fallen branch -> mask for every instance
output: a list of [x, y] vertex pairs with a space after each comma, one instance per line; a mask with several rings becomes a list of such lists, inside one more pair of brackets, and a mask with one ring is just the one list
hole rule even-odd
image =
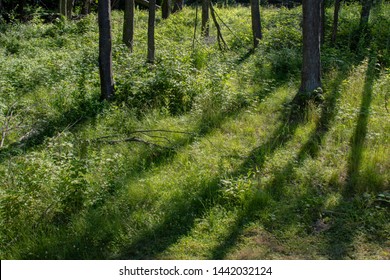
[[[221, 29], [216, 17], [214, 8], [211, 2], [210, 3], [210, 10], [212, 18], [217, 29], [217, 39], [219, 47], [219, 48], [221, 51], [225, 48], [228, 49], [228, 46], [224, 39], [222, 35]], [[223, 46], [222, 48], [221, 42], [222, 40]]]
[[151, 146], [155, 146], [161, 148], [172, 148], [167, 146], [160, 144], [154, 141], [148, 141], [136, 136], [128, 137], [130, 135], [138, 134], [143, 135], [150, 138], [160, 139], [165, 140], [162, 142], [171, 144], [173, 142], [165, 136], [159, 135], [149, 134], [152, 133], [163, 133], [180, 134], [184, 134], [194, 136], [198, 135], [196, 133], [183, 131], [168, 130], [161, 129], [157, 129], [153, 130], [135, 130], [128, 133], [126, 138], [118, 139], [109, 139], [112, 138], [119, 138], [124, 136], [119, 134], [107, 135], [92, 139], [87, 142], [93, 143], [97, 143], [97, 142], [110, 144], [112, 145], [120, 143], [129, 142], [136, 142], [145, 144]]

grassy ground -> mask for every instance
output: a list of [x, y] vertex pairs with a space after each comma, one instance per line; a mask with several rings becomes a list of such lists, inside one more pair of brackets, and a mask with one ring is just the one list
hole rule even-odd
[[[249, 9], [241, 7], [218, 9], [220, 16], [233, 32], [222, 26], [230, 50], [220, 53], [213, 38], [206, 43], [198, 36], [192, 41], [195, 10], [189, 8], [165, 21], [157, 20], [157, 62], [155, 66], [145, 64], [147, 14], [137, 10], [134, 53], [130, 55], [121, 42], [122, 13], [113, 14], [114, 47], [113, 53], [117, 100], [110, 104], [99, 102], [99, 81], [97, 65], [97, 26], [94, 14], [79, 21], [44, 24], [37, 18], [30, 24], [1, 25], [0, 38], [0, 88], [1, 122], [3, 144], [0, 150], [0, 258], [5, 259], [390, 259], [389, 171], [390, 167], [389, 139], [390, 125], [386, 102], [390, 88], [389, 55], [389, 31], [382, 27], [390, 21], [390, 8], [387, 4], [373, 11], [370, 23], [370, 40], [353, 41], [360, 14], [358, 6], [352, 5], [342, 9], [338, 45], [333, 48], [326, 44], [323, 48], [324, 84], [324, 101], [322, 105], [309, 104], [307, 109], [299, 113], [289, 103], [298, 91], [301, 53], [300, 9], [263, 8], [264, 38], [258, 50], [251, 52]], [[126, 140], [133, 137], [151, 144]], [[332, 11], [327, 11], [330, 28]]]

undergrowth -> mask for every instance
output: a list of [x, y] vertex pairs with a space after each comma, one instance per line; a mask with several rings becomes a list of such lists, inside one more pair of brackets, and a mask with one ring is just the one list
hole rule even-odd
[[[242, 7], [216, 9], [225, 24], [222, 29], [230, 50], [220, 52], [214, 40], [216, 32], [212, 27], [211, 39], [204, 43], [199, 33], [193, 42], [195, 9], [187, 8], [165, 20], [158, 19], [156, 27], [156, 65], [145, 64], [147, 13], [136, 10], [134, 54], [121, 43], [122, 13], [113, 13], [113, 58], [116, 98], [112, 103], [99, 103], [98, 36], [95, 14], [73, 21], [58, 20], [46, 24], [36, 16], [29, 24], [14, 23], [0, 27], [0, 124], [1, 128], [0, 169], [0, 258], [5, 259], [283, 259], [390, 259], [389, 185], [390, 175], [388, 91], [390, 92], [388, 29], [384, 28], [390, 19], [388, 3], [373, 11], [370, 21], [370, 40], [353, 45], [354, 32], [358, 24], [358, 5], [348, 4], [341, 10], [339, 35], [336, 48], [325, 43], [322, 49], [324, 96], [323, 105], [309, 104], [305, 112], [298, 112], [289, 104], [299, 89], [301, 53], [300, 9], [262, 8], [264, 36], [258, 49], [251, 51], [250, 9]], [[326, 39], [330, 37], [332, 11], [329, 7]]]

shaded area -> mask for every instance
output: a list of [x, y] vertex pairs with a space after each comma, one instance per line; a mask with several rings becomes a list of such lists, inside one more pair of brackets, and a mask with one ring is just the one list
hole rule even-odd
[[[365, 228], [365, 225], [359, 223], [360, 219], [365, 213], [360, 207], [368, 202], [364, 197], [355, 196], [356, 194], [365, 190], [360, 189], [359, 182], [359, 173], [361, 165], [363, 151], [368, 129], [367, 125], [370, 114], [370, 107], [372, 99], [373, 89], [375, 78], [376, 55], [371, 54], [368, 61], [368, 65], [365, 76], [365, 79], [360, 108], [355, 129], [350, 141], [350, 151], [348, 160], [348, 164], [342, 200], [334, 210], [334, 225], [327, 235], [328, 241], [327, 253], [331, 259], [343, 259], [352, 257], [348, 254], [351, 250], [352, 243], [357, 231]], [[355, 223], [347, 223], [348, 218]], [[372, 213], [373, 217], [376, 214]]]
[[[259, 211], [270, 205], [264, 204], [268, 195], [275, 202], [283, 203], [286, 205], [293, 204], [288, 207], [282, 207], [274, 219], [276, 221], [284, 221], [280, 223], [286, 226], [286, 221], [290, 224], [294, 222], [298, 222], [299, 219], [292, 210], [296, 209], [300, 205], [294, 205], [294, 201], [303, 201], [315, 194], [302, 194], [299, 198], [292, 201], [288, 198], [284, 197], [284, 189], [287, 184], [289, 179], [294, 178], [294, 168], [301, 165], [307, 157], [316, 157], [320, 149], [324, 137], [329, 130], [331, 124], [337, 112], [336, 103], [340, 96], [340, 86], [342, 81], [347, 77], [348, 69], [342, 70], [334, 80], [331, 86], [331, 91], [327, 96], [322, 109], [322, 113], [314, 131], [295, 157], [273, 175], [271, 182], [265, 186], [264, 191], [261, 191], [251, 199], [245, 209], [236, 218], [234, 226], [230, 229], [230, 233], [214, 250], [212, 254], [212, 259], [224, 259], [231, 248], [236, 245], [245, 228], [248, 224], [257, 220]], [[264, 150], [270, 155], [277, 148], [284, 145], [294, 134], [297, 127], [302, 121], [299, 117], [294, 116], [287, 126], [276, 132], [269, 142], [265, 144], [258, 150], [263, 151], [261, 157], [257, 156], [257, 159], [254, 164], [257, 169], [261, 169], [264, 163], [261, 159], [267, 155]], [[311, 207], [316, 208], [320, 208], [320, 203], [313, 198]], [[313, 211], [308, 215], [313, 215], [312, 219], [316, 218], [319, 212]], [[248, 163], [244, 163], [242, 173], [246, 170]], [[263, 221], [264, 224], [272, 230], [273, 225], [267, 225], [267, 222]], [[300, 209], [300, 213], [304, 214], [307, 209]], [[291, 115], [290, 111], [287, 115]], [[286, 199], [291, 201], [285, 201]]]
[[350, 142], [351, 149], [350, 154], [348, 161], [348, 166], [345, 192], [344, 196], [351, 196], [357, 191], [359, 172], [360, 167], [362, 158], [362, 154], [367, 133], [367, 128], [368, 120], [370, 113], [370, 107], [372, 99], [373, 88], [375, 77], [375, 73], [376, 57], [371, 55], [369, 58], [367, 71], [366, 71], [364, 88], [362, 94], [362, 99], [359, 113], [355, 130]]

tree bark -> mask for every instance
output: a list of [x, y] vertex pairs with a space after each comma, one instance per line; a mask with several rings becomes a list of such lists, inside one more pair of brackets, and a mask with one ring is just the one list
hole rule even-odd
[[202, 36], [207, 37], [209, 37], [209, 12], [210, 0], [202, 0], [202, 24], [201, 28]]
[[156, 0], [150, 0], [149, 3], [149, 9], [148, 28], [148, 45], [147, 58], [147, 62], [153, 64], [155, 59], [155, 35], [154, 37], [155, 29], [155, 10]]
[[134, 14], [135, 4], [134, 0], [125, 0], [124, 20], [123, 31], [123, 41], [129, 49], [131, 53], [133, 51], [133, 47], [134, 27]]
[[301, 82], [300, 93], [310, 93], [321, 86], [321, 71], [320, 48], [320, 17], [321, 9], [320, 11], [321, 0], [302, 0], [303, 14], [303, 60]]
[[74, 0], [67, 0], [67, 8], [66, 6], [67, 12], [67, 17], [68, 19], [72, 19], [73, 2], [73, 1]]
[[331, 40], [331, 44], [334, 46], [336, 42], [337, 32], [338, 28], [339, 12], [340, 10], [341, 0], [335, 0], [334, 9], [333, 27]]
[[73, 2], [72, 0], [60, 0], [59, 3], [59, 11], [61, 15], [68, 19], [71, 19], [72, 16]]
[[174, 0], [174, 5], [172, 13], [175, 13], [183, 9], [184, 4], [184, 0]]
[[90, 14], [91, 0], [84, 0], [83, 9], [82, 7], [82, 12], [80, 12], [84, 15], [86, 15]]
[[262, 38], [261, 22], [259, 6], [259, 0], [252, 0], [250, 1], [251, 5], [251, 12], [252, 26], [253, 38], [254, 48], [256, 48], [258, 46], [259, 42]]
[[367, 27], [370, 13], [373, 2], [373, 0], [363, 0], [361, 13], [360, 22], [359, 26], [361, 30], [365, 29]]
[[110, 0], [98, 0], [98, 11], [99, 33], [99, 65], [101, 85], [101, 100], [109, 100], [113, 98], [114, 94], [114, 86], [112, 66], [112, 46], [111, 23], [111, 5]]
[[162, 0], [162, 19], [166, 19], [170, 16], [171, 10], [171, 0]]

